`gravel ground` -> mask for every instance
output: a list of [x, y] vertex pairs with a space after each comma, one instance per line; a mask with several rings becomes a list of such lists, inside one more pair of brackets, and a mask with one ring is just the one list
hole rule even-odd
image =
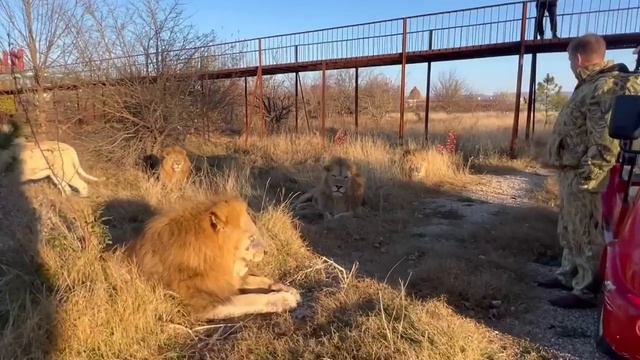
[[[555, 268], [534, 263], [525, 264], [526, 279], [531, 282], [530, 304], [536, 304], [519, 316], [497, 320], [492, 324], [496, 329], [518, 337], [528, 339], [546, 349], [557, 359], [607, 359], [596, 351], [594, 340], [597, 332], [599, 313], [599, 309], [575, 310], [558, 309], [548, 304], [547, 300], [562, 293], [562, 291], [539, 288], [533, 283], [538, 279], [546, 278], [552, 275]], [[446, 198], [429, 200], [428, 207], [454, 210], [464, 215], [466, 222], [490, 224], [501, 212], [497, 211], [505, 206], [528, 206], [532, 205], [527, 195], [543, 185], [546, 177], [553, 174], [546, 172], [521, 172], [508, 175], [481, 175], [476, 183], [462, 194], [478, 201], [470, 204]], [[431, 230], [438, 232], [447, 231], [440, 226]], [[420, 228], [423, 233], [429, 229]]]

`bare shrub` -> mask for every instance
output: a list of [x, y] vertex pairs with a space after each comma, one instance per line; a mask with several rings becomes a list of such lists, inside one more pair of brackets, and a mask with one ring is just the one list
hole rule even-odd
[[361, 86], [360, 97], [361, 110], [364, 115], [370, 117], [373, 122], [377, 125], [389, 115], [393, 111], [397, 109], [399, 89], [397, 85], [394, 84], [390, 78], [382, 74], [373, 74], [366, 77]]
[[450, 113], [455, 110], [459, 110], [465, 96], [471, 95], [472, 92], [466, 82], [458, 76], [454, 70], [452, 70], [447, 73], [441, 73], [432, 90], [432, 95], [437, 103], [445, 112]]
[[[276, 77], [272, 77], [265, 81], [264, 82], [264, 87], [263, 106], [265, 114], [265, 120], [270, 131], [278, 130], [285, 124], [294, 108], [294, 101], [292, 96], [284, 79], [280, 79]], [[256, 104], [256, 108], [259, 108], [259, 104]]]
[[328, 80], [329, 85], [329, 89], [327, 102], [328, 106], [334, 114], [342, 117], [347, 116], [352, 116], [355, 110], [354, 106], [355, 82], [355, 72], [352, 70], [337, 70], [332, 73]]
[[[229, 110], [236, 101], [241, 90], [238, 81], [209, 82], [199, 79], [196, 71], [203, 66], [214, 66], [203, 47], [214, 44], [216, 40], [214, 32], [201, 34], [188, 21], [179, 1], [146, 0], [140, 3], [131, 2], [119, 7], [113, 2], [106, 2], [99, 5], [84, 3], [85, 20], [76, 29], [79, 39], [77, 47], [79, 56], [92, 77], [109, 79], [115, 77], [120, 79], [117, 87], [107, 87], [97, 94], [102, 111], [105, 115], [104, 121], [94, 123], [88, 132], [95, 135], [94, 143], [97, 150], [109, 149], [115, 159], [132, 159], [131, 153], [155, 151], [169, 143], [183, 142], [186, 136], [199, 130], [206, 134], [220, 124], [220, 120], [235, 117]], [[121, 55], [106, 62], [98, 60], [102, 54]], [[126, 17], [120, 17], [123, 9], [129, 13]], [[126, 154], [118, 153], [117, 149], [126, 149]], [[146, 55], [133, 56], [137, 53]]]
[[66, 48], [74, 41], [73, 32], [70, 31], [70, 24], [74, 23], [79, 11], [77, 1], [53, 0], [23, 0], [19, 1], [0, 1], [0, 20], [8, 34], [7, 38], [0, 40], [0, 48], [8, 48], [18, 45], [18, 47], [26, 47], [25, 60], [25, 72], [13, 75], [17, 87], [33, 88], [18, 99], [23, 111], [34, 111], [36, 126], [41, 128], [45, 126], [47, 97], [45, 93], [45, 87], [51, 79], [47, 79], [46, 75], [48, 68], [68, 61]]

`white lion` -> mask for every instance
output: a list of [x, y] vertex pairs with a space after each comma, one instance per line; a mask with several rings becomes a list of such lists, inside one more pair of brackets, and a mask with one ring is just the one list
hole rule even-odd
[[86, 173], [81, 167], [77, 153], [73, 147], [67, 144], [55, 141], [41, 141], [39, 144], [26, 142], [21, 139], [16, 139], [9, 149], [4, 150], [0, 150], [0, 164], [4, 167], [13, 160], [18, 160], [21, 181], [38, 180], [48, 177], [60, 188], [64, 195], [69, 195], [72, 191], [71, 187], [75, 188], [81, 197], [88, 197], [88, 185], [82, 180], [80, 176], [93, 181], [100, 181], [103, 180], [92, 176]]

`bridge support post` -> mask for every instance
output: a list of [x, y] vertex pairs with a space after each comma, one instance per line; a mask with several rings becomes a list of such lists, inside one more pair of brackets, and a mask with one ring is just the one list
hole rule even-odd
[[326, 107], [325, 101], [326, 99], [326, 63], [323, 62], [322, 66], [322, 70], [321, 93], [321, 129], [320, 133], [323, 146], [325, 143], [325, 135]]
[[532, 113], [531, 132], [532, 137], [535, 133], [536, 115], [536, 109], [535, 104], [537, 97], [537, 88], [538, 87], [534, 86], [533, 91], [533, 98]]
[[[432, 62], [430, 60], [427, 65], [427, 78], [425, 98], [425, 103], [424, 126], [424, 132], [425, 132], [424, 136], [425, 145], [428, 145], [429, 125], [430, 101], [431, 79]], [[429, 50], [432, 50], [433, 36], [433, 32], [431, 29], [429, 32]]]
[[402, 144], [404, 135], [404, 126], [405, 98], [406, 76], [406, 60], [407, 56], [406, 52], [407, 38], [407, 19], [403, 17], [402, 51], [401, 79], [400, 98], [400, 108], [399, 131], [399, 139]]
[[248, 101], [248, 80], [246, 76], [244, 78], [244, 99], [245, 121], [245, 146], [247, 146], [249, 134], [250, 119]]
[[[296, 134], [299, 130], [299, 125], [298, 104], [298, 83], [299, 73], [295, 71], [295, 77], [294, 106], [295, 106], [294, 110], [295, 116], [295, 128]], [[295, 51], [294, 58], [296, 64], [298, 61], [298, 45], [295, 45]]]
[[522, 2], [522, 11], [520, 35], [520, 51], [518, 61], [516, 92], [514, 115], [509, 154], [511, 158], [515, 158], [516, 156], [517, 139], [518, 135], [519, 119], [520, 112], [521, 92], [522, 79], [524, 56], [525, 49], [524, 45], [526, 34], [527, 2]]
[[264, 103], [264, 91], [263, 87], [262, 66], [262, 40], [261, 37], [258, 41], [258, 64], [257, 79], [256, 79], [259, 92], [259, 100], [258, 98], [259, 104], [260, 113], [262, 128], [262, 135], [266, 135], [267, 131], [267, 127], [265, 114]]
[[535, 91], [536, 81], [537, 53], [533, 53], [531, 57], [531, 65], [528, 96], [527, 105], [527, 114], [525, 136], [525, 140], [529, 140], [531, 134], [532, 116], [532, 112], [535, 107], [535, 98], [534, 93]]
[[358, 122], [359, 110], [359, 93], [358, 95], [359, 89], [359, 68], [355, 67], [355, 85], [354, 106], [354, 114], [355, 130], [357, 131], [359, 126]]

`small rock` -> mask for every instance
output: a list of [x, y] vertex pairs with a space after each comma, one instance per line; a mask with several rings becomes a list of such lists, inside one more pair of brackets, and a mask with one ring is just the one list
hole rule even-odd
[[381, 253], [388, 253], [388, 248], [386, 247], [381, 247], [380, 250]]
[[381, 243], [380, 242], [376, 242], [371, 245], [375, 248], [379, 248], [381, 247]]

